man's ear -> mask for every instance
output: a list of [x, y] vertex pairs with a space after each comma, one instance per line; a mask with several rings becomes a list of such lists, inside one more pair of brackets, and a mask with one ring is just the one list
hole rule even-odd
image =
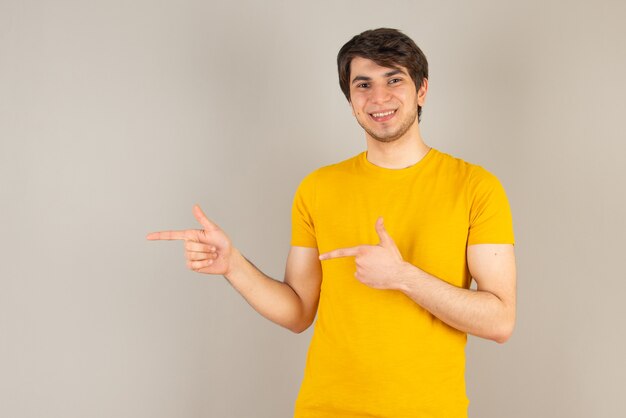
[[417, 98], [419, 107], [420, 106], [424, 106], [425, 101], [428, 89], [428, 79], [424, 78], [420, 87], [417, 92]]

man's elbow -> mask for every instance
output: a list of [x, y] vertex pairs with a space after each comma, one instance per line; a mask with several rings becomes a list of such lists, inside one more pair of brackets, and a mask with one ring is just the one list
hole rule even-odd
[[513, 333], [515, 325], [515, 318], [509, 319], [500, 323], [491, 339], [500, 344], [503, 344], [509, 340]]
[[305, 331], [309, 327], [292, 327], [294, 328], [290, 328], [290, 332], [291, 331], [296, 334], [300, 334]]
[[310, 312], [309, 314], [305, 316], [301, 315], [297, 315], [294, 319], [286, 328], [294, 333], [299, 334], [307, 330], [311, 325], [314, 322], [315, 314], [314, 312], [311, 316]]
[[308, 323], [303, 323], [295, 324], [289, 327], [289, 330], [296, 334], [299, 334], [307, 330], [311, 324], [311, 322], [306, 322]]
[[494, 341], [500, 344], [503, 344], [507, 342], [511, 336], [512, 335], [512, 331], [511, 333], [503, 333], [498, 335], [493, 338]]

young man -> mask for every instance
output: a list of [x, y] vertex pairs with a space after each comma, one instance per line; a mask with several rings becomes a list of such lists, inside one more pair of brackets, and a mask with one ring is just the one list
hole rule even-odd
[[[343, 46], [338, 55], [339, 82], [356, 118], [364, 130], [368, 150], [352, 158], [314, 171], [302, 181], [295, 195], [292, 213], [292, 242], [283, 283], [264, 275], [240, 254], [225, 233], [195, 206], [193, 212], [204, 229], [160, 232], [148, 235], [148, 239], [184, 239], [188, 267], [197, 272], [223, 275], [261, 315], [297, 333], [308, 328], [318, 313], [303, 380], [295, 409], [295, 417], [466, 417], [468, 401], [465, 393], [464, 354], [467, 333], [501, 342], [507, 341], [514, 327], [516, 278], [511, 215], [505, 192], [496, 177], [481, 168], [426, 146], [420, 134], [419, 121], [428, 88], [427, 59], [411, 39], [394, 29], [378, 29], [360, 33]], [[477, 290], [469, 290], [471, 279], [477, 282]]]

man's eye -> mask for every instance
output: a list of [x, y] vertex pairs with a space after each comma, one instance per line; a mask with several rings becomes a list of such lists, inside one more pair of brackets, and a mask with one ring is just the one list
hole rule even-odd
[[367, 83], [361, 83], [357, 85], [357, 88], [365, 88], [369, 87], [369, 84]]
[[389, 84], [394, 84], [401, 81], [402, 80], [398, 78], [394, 78], [394, 79], [389, 80]]

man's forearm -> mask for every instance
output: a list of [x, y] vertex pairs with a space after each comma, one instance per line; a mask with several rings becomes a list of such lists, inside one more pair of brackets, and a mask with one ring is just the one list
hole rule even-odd
[[505, 342], [511, 335], [515, 320], [515, 312], [494, 294], [486, 291], [478, 291], [456, 287], [405, 262], [398, 279], [398, 289], [442, 321], [458, 330], [501, 343]]
[[287, 284], [267, 276], [243, 256], [237, 249], [233, 248], [233, 264], [231, 270], [225, 277], [231, 284], [258, 313], [275, 323], [295, 332], [301, 332], [308, 324], [303, 324], [304, 320], [303, 306], [300, 298], [294, 290]]

